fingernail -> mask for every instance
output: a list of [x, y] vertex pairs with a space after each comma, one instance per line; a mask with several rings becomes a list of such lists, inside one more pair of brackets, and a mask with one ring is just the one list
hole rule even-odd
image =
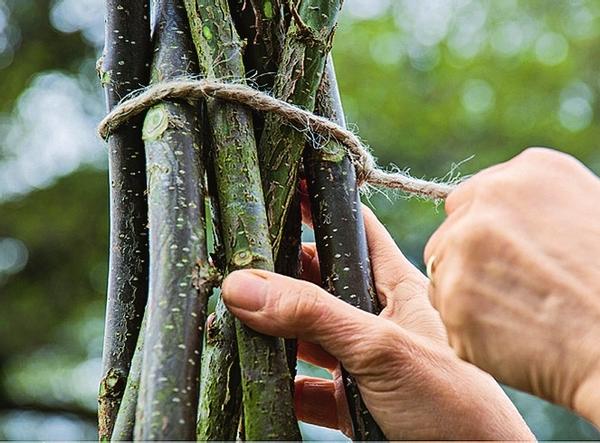
[[230, 307], [252, 312], [259, 311], [265, 305], [266, 299], [267, 282], [265, 278], [251, 271], [244, 270], [242, 271], [236, 271], [230, 274], [224, 281], [222, 287], [222, 293], [225, 303]]

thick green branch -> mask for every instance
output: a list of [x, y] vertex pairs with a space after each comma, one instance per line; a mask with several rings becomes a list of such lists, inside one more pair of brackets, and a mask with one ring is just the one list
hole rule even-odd
[[[360, 199], [354, 168], [343, 146], [334, 140], [328, 140], [319, 145], [307, 150], [305, 156], [305, 170], [311, 202], [316, 243], [319, 257], [321, 275], [324, 287], [331, 293], [358, 308], [371, 313], [380, 313], [372, 277]], [[355, 440], [383, 440], [385, 437], [363, 403], [357, 385], [347, 372], [343, 371], [345, 389], [351, 415]], [[332, 62], [330, 58], [317, 98], [316, 110], [318, 114], [328, 118], [341, 126], [346, 125]]]
[[[276, 71], [280, 61], [287, 28], [285, 9], [280, 0], [251, 0], [249, 4], [242, 0], [237, 0], [238, 9], [234, 13], [237, 27], [246, 39], [247, 43], [244, 57], [247, 75], [255, 79], [257, 88], [268, 91], [272, 89], [274, 84]], [[275, 259], [275, 271], [281, 274], [293, 277], [298, 277], [300, 269], [301, 225], [300, 199], [297, 190], [297, 183], [292, 183], [295, 198], [290, 201], [290, 207], [285, 211], [288, 215], [282, 234], [283, 239], [278, 250], [273, 251]], [[296, 371], [296, 339], [286, 339], [286, 350], [291, 376], [295, 379]], [[265, 114], [254, 112], [255, 132], [261, 135], [264, 124]], [[271, 170], [273, 165], [263, 165], [264, 170]], [[260, 171], [263, 176], [265, 171]]]
[[[259, 39], [257, 49], [250, 53], [250, 59], [254, 59], [256, 72], [270, 78], [268, 70], [273, 68], [273, 64], [266, 61], [268, 57], [277, 60], [278, 71], [274, 86], [275, 97], [288, 101], [310, 110], [314, 108], [316, 91], [320, 82], [325, 62], [333, 36], [342, 1], [303, 0], [299, 11], [293, 11], [295, 18], [284, 36], [285, 16], [280, 2], [268, 0], [254, 0], [252, 3], [256, 18], [255, 39]], [[299, 263], [301, 223], [300, 204], [298, 192], [298, 171], [305, 142], [304, 135], [284, 124], [278, 116], [266, 115], [259, 150], [263, 187], [266, 200], [271, 242], [276, 260], [276, 271], [294, 277], [298, 275]], [[296, 349], [294, 340], [287, 340], [286, 345], [291, 372], [295, 375], [295, 359]]]
[[[226, 308], [219, 296], [214, 313], [207, 321], [201, 368], [200, 393], [197, 434], [197, 441], [232, 440], [237, 439], [240, 416], [242, 396], [235, 324], [233, 317]], [[210, 197], [211, 216], [214, 252], [211, 254], [212, 260], [221, 273], [225, 274], [225, 253], [223, 249], [217, 186], [213, 168], [207, 168], [207, 187]], [[207, 151], [206, 162], [211, 165], [214, 161], [214, 151], [211, 147], [210, 134], [204, 131], [204, 145]], [[209, 128], [207, 116], [205, 111], [203, 127]]]
[[[148, 271], [147, 214], [144, 151], [141, 135], [142, 117], [137, 117], [114, 132], [109, 139], [110, 211], [110, 227], [109, 274], [103, 356], [103, 369], [99, 395], [99, 436], [102, 441], [110, 437], [125, 385], [134, 351], [147, 298]], [[99, 75], [106, 92], [107, 106], [109, 111], [127, 94], [147, 84], [150, 47], [149, 12], [148, 0], [106, 0], [106, 42], [103, 56], [99, 64]]]
[[[168, 101], [155, 106], [148, 111], [143, 130], [147, 160], [151, 276], [148, 305], [148, 315], [135, 432], [136, 440], [191, 440], [195, 438], [199, 385], [200, 358], [207, 297], [211, 289], [211, 274], [207, 261], [204, 212], [204, 174], [201, 151], [200, 121], [198, 108], [184, 101]], [[155, 48], [151, 83], [197, 73], [197, 59], [192, 42], [183, 0], [158, 0], [155, 4], [155, 24], [153, 35]]]
[[[289, 27], [285, 40], [282, 57], [275, 83], [274, 93], [277, 98], [290, 102], [309, 110], [314, 108], [316, 92], [319, 86], [343, 0], [302, 0], [298, 11], [294, 11], [295, 18]], [[284, 123], [279, 116], [272, 114], [267, 117], [259, 148], [268, 217], [270, 222], [270, 234], [274, 250], [278, 251], [284, 235], [284, 229], [289, 209], [296, 193], [296, 184], [298, 180], [298, 170], [305, 144], [304, 135]]]
[[[245, 268], [255, 268], [273, 270], [273, 261], [259, 170], [251, 112], [242, 106], [209, 100], [207, 106], [211, 129], [215, 174], [218, 190], [221, 223], [228, 271]], [[258, 334], [236, 320], [236, 332], [241, 373], [245, 438], [249, 440], [298, 440], [300, 436], [294, 413], [290, 386], [291, 382], [286, 360], [283, 340]], [[242, 44], [234, 27], [226, 0], [186, 0], [197, 50], [206, 75], [228, 78], [235, 80], [243, 78], [245, 74], [242, 58]]]

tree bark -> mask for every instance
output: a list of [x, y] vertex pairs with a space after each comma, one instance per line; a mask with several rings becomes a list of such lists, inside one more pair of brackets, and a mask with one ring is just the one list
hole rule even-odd
[[[221, 223], [228, 271], [249, 268], [273, 270], [273, 261], [257, 156], [251, 112], [244, 107], [215, 100], [207, 100], [207, 108], [211, 129], [215, 174], [218, 190]], [[294, 412], [290, 387], [291, 383], [282, 339], [259, 334], [235, 320], [241, 374], [245, 439], [251, 440], [298, 440], [300, 436]], [[245, 74], [242, 58], [242, 44], [234, 27], [227, 0], [186, 0], [195, 43], [206, 76], [241, 80]]]
[[[111, 247], [109, 251], [109, 274], [103, 356], [103, 368], [99, 394], [99, 434], [101, 441], [110, 438], [130, 367], [147, 298], [148, 270], [147, 206], [145, 196], [146, 186], [144, 152], [141, 135], [142, 117], [137, 117], [114, 132], [109, 139], [110, 215]], [[99, 63], [99, 74], [106, 93], [107, 107], [109, 111], [126, 95], [147, 84], [150, 48], [149, 7], [147, 0], [132, 0], [125, 2], [118, 0], [106, 0], [106, 38], [104, 54]]]
[[200, 400], [197, 436], [197, 441], [236, 441], [240, 416], [242, 395], [236, 336], [235, 323], [233, 317], [227, 310], [221, 298], [219, 298], [214, 314], [209, 317], [206, 330], [204, 351], [202, 359], [201, 400]]
[[127, 382], [118, 412], [111, 437], [111, 441], [132, 441], [134, 437], [134, 432], [137, 404], [138, 400], [142, 366], [144, 344], [144, 340], [146, 332], [146, 315], [145, 315], [141, 326], [135, 351], [132, 360]]
[[[214, 313], [207, 320], [201, 366], [200, 394], [197, 429], [197, 441], [236, 440], [240, 418], [242, 400], [241, 381], [235, 325], [234, 320], [219, 295]], [[208, 167], [207, 172], [207, 183], [210, 196], [212, 231], [214, 244], [213, 263], [223, 275], [226, 271], [226, 260], [221, 229], [219, 200], [214, 167]], [[213, 164], [215, 151], [211, 148], [210, 131], [204, 131], [203, 136], [206, 153], [206, 164]], [[209, 128], [207, 113], [203, 112], [203, 128]]]
[[[230, 0], [230, 4], [235, 5], [234, 15], [237, 27], [242, 36], [246, 39], [246, 49], [244, 55], [247, 76], [253, 79], [258, 89], [269, 92], [273, 88], [276, 74], [281, 58], [289, 17], [283, 4], [280, 0], [252, 0], [248, 3], [244, 0]], [[285, 224], [279, 249], [272, 251], [275, 258], [275, 272], [297, 278], [300, 272], [301, 232], [301, 221], [300, 200], [297, 187], [299, 183], [293, 183], [294, 198], [290, 202], [290, 206], [287, 210], [288, 216]], [[297, 348], [295, 339], [285, 339], [286, 352], [292, 383], [296, 375], [296, 358]], [[265, 117], [264, 113], [254, 112], [255, 131], [259, 140], [264, 126]], [[261, 174], [264, 175], [264, 169], [269, 170], [274, 166], [262, 164]], [[271, 234], [277, 228], [270, 223]], [[263, 186], [263, 192], [268, 191]]]
[[[326, 59], [330, 49], [338, 17], [342, 4], [342, 0], [303, 0], [298, 10], [292, 9], [293, 18], [286, 36], [281, 60], [275, 82], [274, 95], [278, 98], [295, 104], [309, 110], [314, 110], [316, 92], [320, 84]], [[286, 222], [295, 195], [299, 168], [305, 144], [305, 135], [285, 124], [278, 115], [271, 114], [266, 117], [265, 126], [259, 148], [268, 217], [270, 222], [271, 240], [274, 250], [278, 251], [283, 238]]]
[[[312, 149], [307, 149], [305, 156], [305, 170], [312, 209], [313, 223], [323, 285], [329, 292], [350, 304], [367, 312], [378, 314], [380, 310], [373, 282], [358, 187], [354, 168], [344, 146], [332, 139], [323, 141]], [[363, 403], [356, 383], [347, 372], [343, 370], [344, 384], [356, 440], [384, 440], [385, 437]], [[316, 112], [344, 127], [346, 124], [332, 61], [330, 57], [317, 97]]]
[[[256, 50], [254, 56], [257, 61], [257, 73], [262, 65], [271, 70], [273, 64], [268, 64], [266, 59], [276, 53], [280, 60], [274, 84], [274, 94], [277, 98], [288, 101], [310, 110], [314, 108], [316, 92], [321, 79], [326, 58], [329, 51], [342, 1], [303, 0], [299, 10], [291, 10], [293, 18], [285, 36], [281, 33], [285, 27], [285, 17], [279, 2], [268, 0], [254, 0], [252, 4], [256, 15], [256, 35], [268, 34], [262, 49]], [[299, 273], [299, 263], [301, 227], [300, 199], [298, 192], [298, 173], [305, 144], [304, 135], [282, 122], [280, 117], [268, 114], [264, 121], [264, 129], [260, 140], [259, 151], [263, 184], [267, 207], [271, 240], [276, 261], [276, 271], [296, 278]], [[290, 372], [295, 376], [296, 358], [296, 344], [294, 340], [286, 340], [286, 349]], [[278, 50], [276, 43], [282, 41], [284, 46]]]
[[229, 0], [236, 27], [240, 35], [246, 42], [244, 53], [244, 61], [246, 68], [246, 74], [259, 89], [266, 91], [272, 89], [275, 81], [275, 76], [278, 69], [286, 33], [289, 23], [289, 16], [286, 12], [285, 2], [281, 0]]
[[[212, 288], [212, 280], [207, 255], [204, 212], [204, 169], [202, 163], [199, 108], [184, 101], [172, 100], [156, 105], [148, 111], [143, 130], [147, 160], [151, 276], [139, 398], [139, 411], [135, 426], [135, 437], [139, 440], [193, 440], [195, 436], [199, 388], [200, 356], [207, 298]], [[191, 37], [183, 0], [158, 0], [155, 4], [155, 13], [153, 37], [155, 49], [151, 83], [197, 74], [197, 59]]]

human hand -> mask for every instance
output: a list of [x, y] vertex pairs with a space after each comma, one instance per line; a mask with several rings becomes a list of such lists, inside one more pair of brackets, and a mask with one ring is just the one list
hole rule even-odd
[[600, 180], [574, 158], [548, 149], [528, 149], [514, 159], [481, 172], [459, 186], [446, 200], [447, 219], [431, 238], [425, 250], [425, 261], [433, 268], [430, 295], [446, 326], [451, 344], [459, 356], [473, 363], [505, 383], [571, 408], [600, 426], [600, 204]]
[[[514, 407], [493, 379], [477, 368], [457, 358], [448, 345], [446, 334], [438, 314], [431, 306], [427, 297], [427, 280], [401, 253], [385, 229], [370, 211], [365, 209], [365, 223], [376, 288], [383, 311], [377, 316], [361, 311], [332, 296], [315, 284], [259, 270], [233, 272], [224, 282], [221, 295], [231, 312], [250, 327], [265, 334], [300, 339], [298, 357], [334, 372], [334, 381], [303, 377], [296, 381], [296, 412], [299, 419], [319, 425], [337, 428], [349, 433], [350, 425], [339, 368], [340, 362], [355, 379], [368, 409], [389, 439], [529, 439], [534, 438]], [[314, 245], [303, 245], [303, 278], [317, 283], [321, 280]]]

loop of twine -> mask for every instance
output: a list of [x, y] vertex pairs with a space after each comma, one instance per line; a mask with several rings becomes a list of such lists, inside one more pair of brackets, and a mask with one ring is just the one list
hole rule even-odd
[[241, 104], [262, 112], [272, 112], [283, 118], [286, 122], [310, 133], [315, 133], [325, 138], [332, 137], [345, 146], [356, 170], [359, 187], [366, 183], [374, 186], [400, 190], [408, 194], [435, 200], [445, 199], [454, 188], [456, 184], [424, 180], [412, 177], [405, 173], [385, 171], [379, 168], [368, 147], [361, 142], [357, 135], [329, 120], [243, 84], [227, 83], [205, 79], [196, 80], [182, 79], [157, 84], [142, 90], [127, 97], [108, 114], [98, 125], [98, 134], [106, 140], [112, 132], [131, 118], [166, 99], [176, 99], [195, 100], [207, 98], [213, 98]]

